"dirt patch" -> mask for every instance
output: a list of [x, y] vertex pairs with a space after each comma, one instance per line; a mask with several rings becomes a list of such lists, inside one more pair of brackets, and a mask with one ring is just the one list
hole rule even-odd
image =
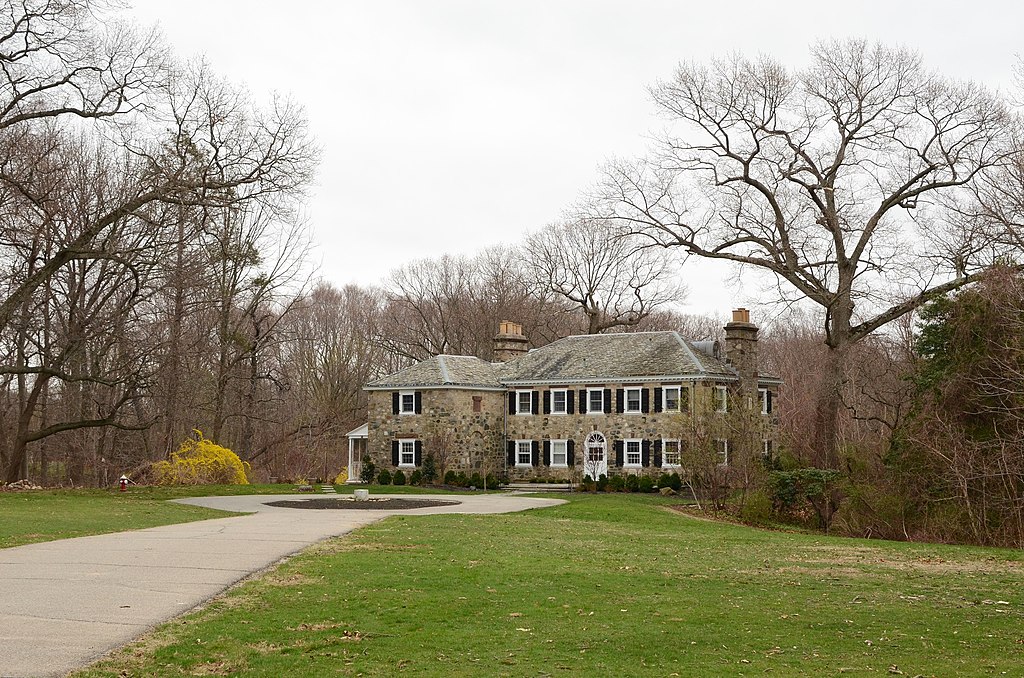
[[459, 505], [459, 501], [433, 500], [429, 499], [373, 498], [363, 501], [357, 501], [347, 498], [316, 498], [318, 499], [284, 500], [264, 503], [269, 506], [289, 508], [324, 510], [338, 509], [345, 510], [404, 510]]

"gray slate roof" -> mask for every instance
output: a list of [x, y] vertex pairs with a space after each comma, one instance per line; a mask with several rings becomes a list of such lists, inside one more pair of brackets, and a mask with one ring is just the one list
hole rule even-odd
[[652, 377], [706, 377], [720, 379], [736, 379], [736, 372], [723, 362], [697, 349], [677, 332], [670, 331], [571, 336], [534, 350], [500, 366], [502, 383], [520, 385], [550, 383], [599, 383], [622, 380], [641, 380]]
[[410, 366], [378, 380], [369, 383], [366, 387], [371, 389], [434, 386], [453, 386], [502, 389], [502, 384], [498, 381], [496, 365], [487, 362], [473, 356], [438, 355]]
[[[624, 381], [662, 380], [672, 378], [706, 378], [720, 380], [735, 380], [736, 371], [709, 353], [711, 342], [690, 342], [674, 331], [569, 336], [534, 350], [506, 363], [489, 363], [473, 356], [438, 355], [367, 384], [367, 389], [379, 389], [447, 386], [503, 390], [506, 385], [597, 383]], [[774, 379], [762, 374], [762, 380]]]

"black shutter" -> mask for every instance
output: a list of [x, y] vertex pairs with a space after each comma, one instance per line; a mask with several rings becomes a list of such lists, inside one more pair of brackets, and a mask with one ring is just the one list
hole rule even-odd
[[551, 451], [550, 453], [551, 444], [550, 440], [543, 440], [543, 465], [547, 466], [551, 466]]
[[551, 390], [545, 390], [543, 396], [543, 414], [550, 414], [551, 410]]
[[533, 466], [539, 466], [540, 462], [539, 443], [536, 439], [531, 442], [531, 461]]
[[574, 440], [568, 440], [566, 444], [567, 448], [567, 464], [569, 467], [573, 467], [575, 462], [574, 451]]
[[392, 466], [399, 466], [399, 440], [392, 440]]
[[587, 410], [587, 393], [586, 389], [579, 389], [579, 414], [586, 414]]
[[417, 439], [415, 442], [415, 451], [414, 462], [415, 466], [422, 466], [422, 441]]
[[663, 406], [662, 404], [663, 400], [663, 391], [661, 387], [654, 387], [654, 412], [657, 413], [662, 412]]
[[514, 466], [516, 462], [516, 442], [510, 439], [507, 443], [507, 462], [509, 466]]
[[644, 413], [650, 413], [650, 391], [646, 387], [641, 390], [641, 411]]
[[400, 394], [397, 392], [392, 392], [392, 414], [399, 414], [400, 402]]
[[625, 397], [625, 393], [624, 389], [616, 389], [616, 402], [615, 409], [616, 413], [624, 413]]
[[612, 392], [610, 388], [604, 390], [604, 414], [611, 414], [612, 410], [611, 396]]
[[621, 440], [614, 440], [615, 460], [615, 464], [618, 468], [623, 466], [624, 449], [624, 442]]
[[414, 396], [414, 410], [416, 414], [422, 414], [422, 393], [419, 391], [415, 391]]
[[532, 391], [531, 401], [532, 411], [535, 416], [539, 413], [539, 399], [540, 395], [539, 391]]
[[654, 441], [654, 466], [659, 467], [663, 467], [662, 442], [661, 438]]
[[773, 397], [772, 393], [769, 389], [766, 393], [767, 405], [767, 413], [771, 414], [773, 411]]
[[647, 467], [651, 466], [651, 441], [644, 439], [641, 444], [641, 460], [642, 466]]
[[516, 407], [517, 393], [513, 391], [507, 394], [508, 400], [508, 414], [516, 414]]
[[575, 411], [574, 406], [574, 401], [573, 394], [572, 390], [566, 390], [566, 414], [574, 414]]

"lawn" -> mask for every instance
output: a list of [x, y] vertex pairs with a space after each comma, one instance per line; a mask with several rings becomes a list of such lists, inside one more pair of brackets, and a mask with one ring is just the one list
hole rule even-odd
[[[186, 497], [249, 494], [281, 494], [296, 493], [296, 484], [211, 485], [163, 487], [133, 486], [125, 493], [114, 490], [42, 490], [18, 492], [0, 492], [0, 548], [52, 540], [150, 527], [234, 515], [225, 511], [171, 503], [166, 500]], [[371, 492], [377, 494], [395, 494], [449, 492], [405, 486], [370, 486]], [[352, 486], [337, 486], [338, 494], [352, 493]]]
[[692, 518], [669, 510], [666, 498], [633, 495], [574, 495], [566, 506], [500, 516], [395, 517], [313, 548], [266, 575], [239, 586], [201, 610], [170, 623], [77, 676], [285, 675], [436, 676], [628, 676], [1018, 675], [1024, 663], [1024, 559], [1015, 551], [855, 540], [760, 530]]

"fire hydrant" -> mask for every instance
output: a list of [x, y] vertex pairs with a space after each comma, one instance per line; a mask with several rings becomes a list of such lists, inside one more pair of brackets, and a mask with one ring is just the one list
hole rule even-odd
[[129, 480], [126, 475], [122, 475], [119, 480], [119, 491], [126, 492], [127, 490]]

